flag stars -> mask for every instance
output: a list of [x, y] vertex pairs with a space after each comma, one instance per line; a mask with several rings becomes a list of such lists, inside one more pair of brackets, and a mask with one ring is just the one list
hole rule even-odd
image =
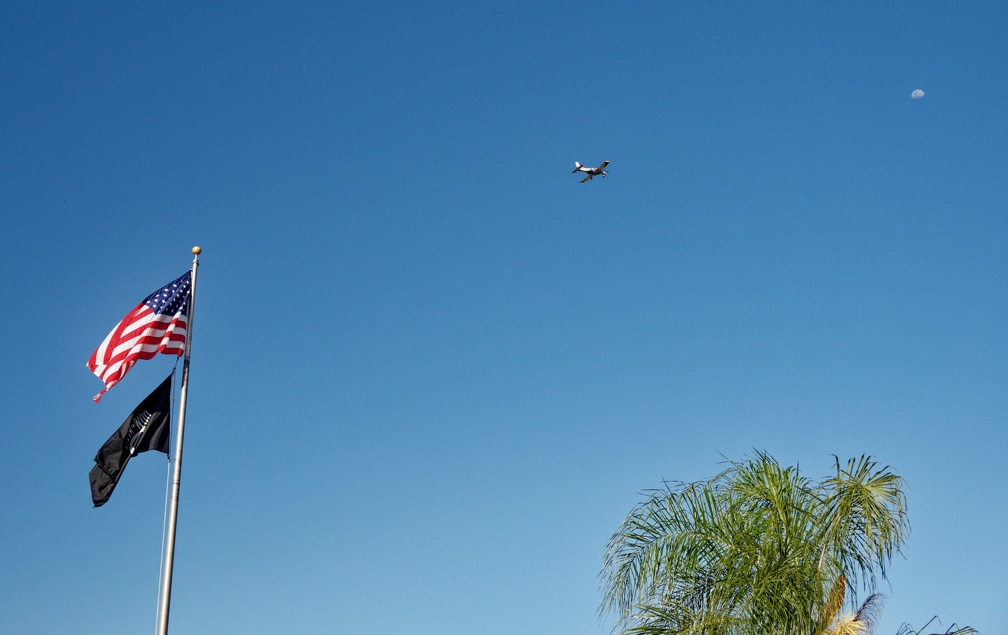
[[154, 313], [171, 315], [180, 313], [184, 315], [186, 311], [186, 306], [191, 286], [191, 279], [190, 274], [186, 274], [183, 278], [163, 287], [151, 295], [144, 302]]

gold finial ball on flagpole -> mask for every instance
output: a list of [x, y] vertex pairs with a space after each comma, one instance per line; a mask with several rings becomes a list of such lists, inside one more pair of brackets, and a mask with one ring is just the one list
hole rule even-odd
[[199, 255], [201, 252], [201, 248], [198, 246], [194, 246], [192, 249], [192, 253], [195, 255]]

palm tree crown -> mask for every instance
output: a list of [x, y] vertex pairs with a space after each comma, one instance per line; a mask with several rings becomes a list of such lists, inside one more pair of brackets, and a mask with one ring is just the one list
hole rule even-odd
[[727, 469], [705, 482], [666, 483], [634, 508], [607, 544], [601, 576], [603, 597], [600, 613], [615, 615], [617, 627], [627, 635], [819, 635], [869, 632], [882, 597], [871, 595], [860, 609], [841, 614], [843, 605], [856, 606], [857, 590], [872, 591], [893, 556], [901, 551], [908, 529], [903, 479], [866, 455], [842, 464], [835, 456], [835, 474], [818, 483], [800, 475], [797, 467], [784, 467], [761, 451], [752, 459], [730, 463]]

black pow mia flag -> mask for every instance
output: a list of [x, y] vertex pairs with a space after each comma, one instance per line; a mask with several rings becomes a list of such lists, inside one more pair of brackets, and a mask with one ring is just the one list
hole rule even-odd
[[108, 501], [130, 458], [136, 454], [148, 451], [169, 452], [170, 409], [172, 380], [173, 375], [169, 375], [155, 390], [138, 405], [120, 427], [105, 443], [98, 452], [95, 458], [96, 465], [90, 472], [90, 483], [93, 502], [95, 507], [99, 507]]

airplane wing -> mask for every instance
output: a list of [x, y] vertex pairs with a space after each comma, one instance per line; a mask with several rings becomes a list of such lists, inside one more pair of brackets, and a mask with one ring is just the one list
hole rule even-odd
[[600, 171], [601, 171], [605, 169], [610, 162], [611, 161], [606, 160], [595, 170]]
[[593, 178], [594, 174], [589, 173], [585, 178], [580, 181], [582, 183], [589, 180]]

